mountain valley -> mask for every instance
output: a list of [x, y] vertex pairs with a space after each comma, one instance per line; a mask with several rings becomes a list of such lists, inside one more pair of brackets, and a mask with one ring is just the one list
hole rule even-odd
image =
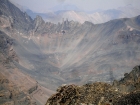
[[[130, 18], [126, 18], [111, 20], [105, 23], [97, 24], [87, 21], [80, 23], [75, 21], [65, 20], [56, 24], [51, 22], [45, 22], [41, 16], [37, 16], [34, 20], [25, 12], [23, 12], [8, 0], [0, 0], [0, 73], [1, 77], [6, 78], [6, 80], [10, 81], [7, 85], [11, 84], [18, 88], [16, 91], [19, 90], [17, 93], [23, 92], [21, 97], [18, 99], [18, 97], [11, 99], [6, 99], [11, 102], [16, 99], [20, 100], [25, 99], [22, 105], [25, 105], [26, 101], [29, 105], [35, 104], [40, 105], [44, 105], [46, 101], [54, 92], [57, 88], [63, 84], [73, 84], [82, 85], [88, 83], [99, 82], [103, 82], [112, 83], [115, 79], [118, 80], [124, 77], [124, 73], [127, 73], [131, 71], [133, 67], [140, 64], [140, 16]], [[1, 95], [0, 97], [0, 103], [5, 103], [1, 101]], [[8, 89], [6, 91], [10, 92], [12, 90]], [[25, 98], [29, 99], [27, 102]]]

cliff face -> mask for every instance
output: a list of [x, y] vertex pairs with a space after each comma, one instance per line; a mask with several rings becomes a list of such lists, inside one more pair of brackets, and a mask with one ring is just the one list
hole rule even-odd
[[20, 9], [15, 6], [10, 2], [8, 1], [10, 0], [0, 0], [0, 14], [2, 19], [5, 20], [7, 19], [8, 22], [9, 20], [10, 26], [12, 29], [16, 29], [22, 32], [26, 32], [25, 33], [29, 31], [31, 28], [32, 30], [32, 20], [27, 14], [20, 11]]
[[[125, 77], [121, 79], [121, 80], [117, 82], [117, 86], [116, 84], [115, 86], [116, 80], [113, 85], [108, 84], [99, 82], [87, 84], [82, 86], [71, 85], [67, 85], [60, 87], [57, 89], [57, 93], [51, 96], [47, 101], [46, 105], [80, 105], [78, 104], [85, 105], [122, 105], [126, 104], [139, 105], [140, 103], [140, 82], [140, 66], [136, 66], [129, 74], [127, 72], [127, 76], [125, 73]], [[125, 93], [124, 91], [125, 89]]]
[[114, 81], [114, 86], [118, 88], [121, 92], [125, 93], [130, 92], [132, 92], [140, 88], [140, 66], [135, 66], [137, 67], [134, 67], [132, 71], [128, 74], [129, 73], [125, 73], [124, 78], [123, 78], [119, 81]]
[[2, 76], [4, 75], [0, 73], [0, 104], [3, 105], [20, 105], [18, 104], [23, 105], [29, 105], [33, 104], [31, 105], [36, 105], [36, 104], [32, 102], [30, 96], [29, 96], [22, 91], [16, 86], [15, 85], [15, 84], [11, 82], [4, 76]]

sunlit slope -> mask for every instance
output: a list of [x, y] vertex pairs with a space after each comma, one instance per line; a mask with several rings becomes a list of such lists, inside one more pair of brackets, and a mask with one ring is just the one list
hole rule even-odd
[[[14, 39], [13, 49], [16, 53], [19, 58], [19, 61], [16, 66], [36, 79], [39, 83], [48, 88], [53, 90], [57, 88], [59, 85], [64, 84], [73, 83], [82, 84], [93, 81], [111, 81], [115, 79], [121, 78], [125, 72], [129, 72], [135, 65], [139, 64], [140, 58], [140, 16], [132, 18], [118, 19], [114, 20], [101, 24], [96, 25], [87, 21], [82, 24], [74, 21], [70, 21], [66, 20], [61, 23], [56, 24], [49, 22], [45, 22], [39, 15], [33, 20], [25, 13], [21, 12], [18, 8], [11, 4], [8, 5], [8, 0], [0, 0], [1, 4], [0, 13], [0, 29], [6, 33], [10, 37]], [[13, 12], [16, 13], [13, 16]]]
[[[15, 48], [17, 52], [20, 56], [22, 58], [27, 62], [28, 62], [30, 71], [27, 70], [40, 81], [48, 86], [46, 82], [53, 84], [58, 85], [66, 83], [84, 83], [90, 81], [112, 81], [113, 78], [117, 79], [122, 77], [124, 72], [130, 71], [133, 66], [138, 64], [140, 59], [140, 53], [139, 55], [140, 50], [139, 46], [140, 42], [140, 30], [139, 16], [131, 19], [123, 19], [110, 21], [103, 24], [95, 25], [89, 22], [85, 22], [84, 24], [80, 24], [76, 22], [70, 21], [65, 21], [64, 23], [60, 24], [45, 23], [38, 20], [38, 24], [36, 25], [37, 29], [26, 38], [22, 36], [19, 37], [18, 42], [19, 42]], [[25, 67], [29, 67], [26, 64]]]

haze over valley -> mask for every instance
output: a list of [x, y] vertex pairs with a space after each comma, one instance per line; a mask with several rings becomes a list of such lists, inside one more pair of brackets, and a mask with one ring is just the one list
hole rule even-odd
[[[8, 0], [0, 0], [0, 79], [11, 81], [9, 82], [4, 82], [8, 88], [0, 88], [0, 90], [8, 92], [4, 97], [10, 97], [10, 94], [14, 94], [12, 98], [4, 98], [3, 97], [4, 101], [0, 99], [1, 104], [8, 103], [18, 105], [21, 103], [21, 105], [31, 104], [36, 105], [44, 105], [49, 97], [54, 93], [57, 88], [63, 84], [74, 84], [81, 85], [97, 81], [111, 83], [115, 80], [118, 80], [124, 77], [124, 73], [130, 72], [133, 67], [140, 64], [140, 13], [138, 9], [130, 5], [125, 6], [121, 8], [115, 9], [110, 9], [101, 11], [97, 11], [92, 13], [84, 12], [73, 10], [68, 10], [54, 11], [51, 13], [36, 13], [31, 10], [24, 11], [16, 5], [12, 3]], [[12, 100], [17, 99], [16, 102]], [[2, 87], [6, 86], [2, 84]]]

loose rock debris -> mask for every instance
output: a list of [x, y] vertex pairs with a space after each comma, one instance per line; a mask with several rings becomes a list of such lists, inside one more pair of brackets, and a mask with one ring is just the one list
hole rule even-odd
[[71, 85], [67, 85], [61, 86], [57, 89], [57, 93], [51, 96], [47, 101], [46, 105], [140, 105], [140, 66], [137, 66], [133, 68], [133, 70], [122, 79], [120, 81], [114, 80], [113, 84], [104, 83], [102, 82], [98, 82], [86, 84], [82, 86], [78, 86], [73, 84]]

